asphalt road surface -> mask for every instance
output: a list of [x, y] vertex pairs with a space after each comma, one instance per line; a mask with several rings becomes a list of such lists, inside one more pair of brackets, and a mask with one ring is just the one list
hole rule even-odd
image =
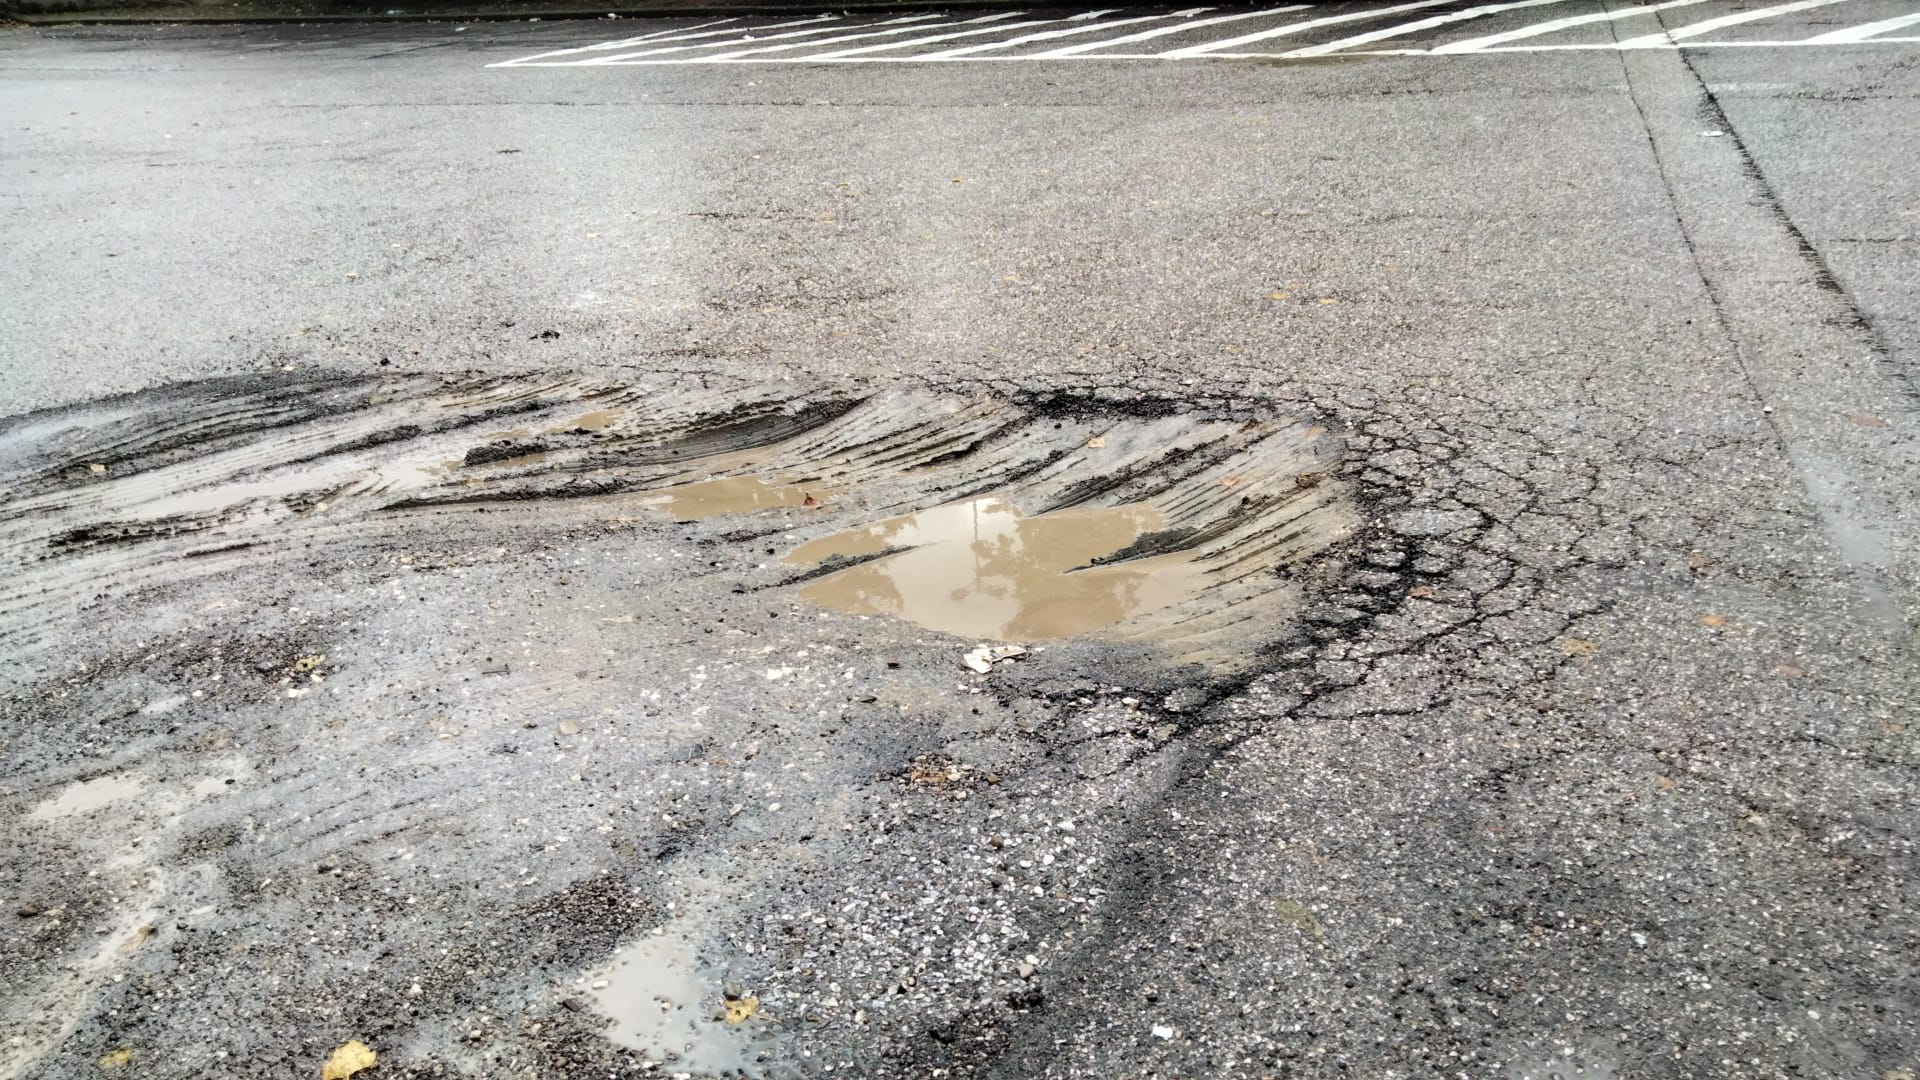
[[1086, 1077], [1913, 1078], [1920, 1069], [1920, 660], [1920, 181], [1920, 7], [1881, 0], [1428, 3], [452, 24], [0, 30], [0, 881], [0, 1077], [270, 1077], [455, 1077]]

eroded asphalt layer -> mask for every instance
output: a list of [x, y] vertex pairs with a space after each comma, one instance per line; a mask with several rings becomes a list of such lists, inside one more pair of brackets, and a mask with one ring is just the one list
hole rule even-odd
[[[5, 374], [23, 412], [0, 425], [0, 808], [9, 854], [0, 864], [0, 1076], [309, 1077], [350, 1040], [379, 1055], [362, 1077], [824, 1076], [1909, 1077], [1920, 1067], [1915, 870], [1917, 471], [1908, 218], [1860, 149], [1913, 66], [1886, 52], [1784, 73], [1743, 49], [1498, 57], [1506, 84], [1462, 86], [1426, 57], [1335, 67], [1247, 67], [1051, 84], [1045, 65], [908, 67], [917, 88], [801, 68], [750, 91], [729, 68], [621, 69], [624, 93], [678, 95], [640, 143], [606, 111], [539, 101], [583, 72], [482, 69], [528, 44], [440, 62], [422, 127], [395, 103], [298, 120], [302, 94], [420, 92], [391, 69], [369, 90], [354, 59], [284, 60], [271, 120], [197, 91], [261, 78], [232, 52], [74, 35], [4, 78], [39, 147], [6, 159], [25, 204], [60, 207], [78, 176], [125, 200], [17, 224], [5, 327], [30, 364]], [[875, 581], [852, 612], [814, 601], [812, 589], [915, 557], [904, 520], [957, 508], [989, 518], [950, 594], [1029, 607], [1005, 520], [1131, 523], [1073, 572], [1140, 588], [1086, 632], [964, 667], [980, 640], [929, 629]], [[305, 215], [312, 152], [353, 207], [402, 216], [357, 168], [434, 209], [419, 220], [328, 233]], [[454, 182], [438, 144], [512, 79], [484, 191]], [[1001, 93], [1160, 97], [1083, 141], [1052, 112], [998, 106]], [[83, 134], [118, 79], [187, 91], [107, 134]], [[778, 119], [793, 101], [857, 91], [901, 100], [818, 111], [804, 139]], [[123, 160], [45, 165], [41, 149], [153, 137]], [[1299, 98], [1330, 114], [1272, 142], [1259, 129]], [[205, 225], [258, 201], [265, 246]], [[695, 128], [715, 169], [657, 172]], [[1854, 162], [1844, 174], [1781, 149], [1808, 138]], [[609, 208], [624, 198], [670, 207], [622, 233]], [[955, 143], [912, 108], [915, 93], [944, 99]], [[48, 98], [13, 91], [89, 65]]]
[[[86, 1075], [123, 1048], [159, 1075], [250, 1075], [311, 1070], [336, 1032], [377, 1045], [392, 1075], [601, 1075], [608, 1071], [1031, 1075], [1440, 1069], [1478, 1075], [1571, 1059], [1598, 1075], [1652, 1061], [1717, 1076], [1735, 1053], [1766, 1071], [1900, 1061], [1910, 1048], [1909, 668], [1865, 601], [1820, 608], [1836, 583], [1792, 544], [1807, 515], [1757, 486], [1747, 519], [1679, 522], [1644, 508], [1705, 480], [1755, 483], [1742, 439], [1682, 437], [1651, 463], [1567, 452], [1574, 433], [1404, 421], [1362, 393], [1312, 405], [1338, 449], [1282, 454], [1272, 501], [1223, 500], [1243, 524], [1310, 533], [1265, 566], [1252, 620], [1059, 641], [979, 675], [959, 666], [963, 643], [896, 619], [837, 614], [796, 597], [804, 572], [775, 557], [848, 524], [1000, 491], [1032, 512], [1257, 491], [1261, 438], [1300, 438], [1301, 406], [967, 400], [927, 393], [417, 378], [222, 381], [25, 418], [8, 429], [11, 828], [10, 1065], [18, 1075]], [[807, 487], [811, 501], [679, 522], [659, 496], [726, 473]], [[1770, 574], [1752, 578], [1754, 534], [1781, 538]], [[1576, 476], [1584, 497], [1543, 499]]]

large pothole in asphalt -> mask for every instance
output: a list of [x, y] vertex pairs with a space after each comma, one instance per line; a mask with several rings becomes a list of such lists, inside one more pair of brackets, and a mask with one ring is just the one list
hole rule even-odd
[[776, 573], [754, 588], [793, 586], [809, 601], [855, 614], [898, 617], [962, 637], [1021, 642], [1088, 634], [1158, 647], [1170, 660], [1232, 670], [1272, 636], [1297, 599], [1282, 571], [1349, 532], [1355, 519], [1326, 473], [1336, 451], [1324, 428], [1296, 417], [1217, 421], [1175, 411], [1170, 403], [1115, 412], [1076, 403], [1055, 407], [897, 391], [862, 395], [777, 384], [751, 393], [661, 392], [543, 378], [449, 381], [418, 378], [250, 386], [210, 383], [14, 421], [0, 449], [11, 499], [3, 534], [15, 571], [0, 592], [1, 632], [17, 646], [46, 628], [45, 614], [104, 589], [107, 595], [289, 558], [302, 547], [415, 529], [444, 534], [468, 528], [475, 515], [532, 526], [562, 502], [570, 519], [587, 513], [616, 524], [720, 519], [741, 550], [774, 554]]
[[[1179, 405], [965, 399], [914, 390], [640, 388], [551, 377], [204, 383], [15, 419], [0, 430], [1, 645], [11, 718], [0, 732], [1, 804], [34, 847], [7, 885], [110, 926], [152, 927], [171, 957], [163, 1007], [121, 1001], [149, 951], [60, 968], [88, 943], [49, 921], [32, 970], [54, 972], [0, 1005], [24, 1033], [8, 1061], [91, 1062], [166, 1030], [218, 1029], [238, 1055], [256, 1028], [217, 1013], [233, 940], [259, 943], [264, 1015], [302, 1017], [326, 998], [328, 1038], [356, 1036], [389, 1018], [454, 1075], [572, 1075], [547, 1064], [495, 1061], [603, 1014], [580, 1061], [620, 1052], [696, 1070], [759, 1069], [805, 1048], [859, 1057], [985, 992], [1027, 1002], [1035, 968], [1067, 946], [1034, 928], [1084, 924], [1100, 906], [1104, 840], [1070, 819], [1146, 798], [1185, 707], [1170, 704], [1200, 676], [1233, 679], [1294, 630], [1306, 563], [1357, 525], [1331, 436], [1307, 417], [1196, 416]], [[960, 654], [979, 640], [1027, 643], [1026, 673], [962, 671]], [[940, 830], [904, 831], [905, 804], [941, 806]], [[115, 892], [82, 897], [70, 883], [101, 867]], [[207, 792], [204, 798], [123, 798], [125, 776], [154, 792]], [[936, 902], [897, 884], [930, 873], [944, 882]], [[1085, 786], [1072, 813], [1056, 808], [1062, 774]], [[532, 1008], [545, 1035], [501, 1026]]]

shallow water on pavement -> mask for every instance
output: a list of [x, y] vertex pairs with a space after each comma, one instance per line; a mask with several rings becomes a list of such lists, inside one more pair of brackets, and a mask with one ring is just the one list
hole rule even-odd
[[800, 590], [812, 602], [852, 613], [896, 616], [958, 636], [1006, 640], [1035, 640], [1082, 634], [1176, 602], [1201, 591], [1205, 574], [1186, 557], [1171, 555], [1111, 566], [1091, 566], [1093, 560], [1110, 555], [1165, 524], [1161, 512], [1143, 504], [1068, 509], [1029, 518], [1004, 498], [992, 496], [941, 506], [813, 541], [791, 552], [787, 561], [813, 566], [833, 557], [861, 557], [896, 549], [905, 549], [822, 577]]

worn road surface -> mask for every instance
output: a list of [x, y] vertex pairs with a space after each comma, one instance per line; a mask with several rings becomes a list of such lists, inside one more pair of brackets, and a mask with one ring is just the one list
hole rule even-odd
[[0, 1078], [247, 1078], [321, 1075], [391, 1077], [1913, 1078], [1920, 1069], [1920, 173], [1920, 9], [1909, 0], [1426, 3], [452, 24], [0, 29]]

